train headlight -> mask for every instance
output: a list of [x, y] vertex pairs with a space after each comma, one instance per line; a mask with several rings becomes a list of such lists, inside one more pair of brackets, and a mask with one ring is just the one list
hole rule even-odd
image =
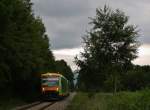
[[42, 91], [45, 91], [45, 88], [42, 88]]
[[56, 90], [57, 91], [60, 89], [57, 87]]

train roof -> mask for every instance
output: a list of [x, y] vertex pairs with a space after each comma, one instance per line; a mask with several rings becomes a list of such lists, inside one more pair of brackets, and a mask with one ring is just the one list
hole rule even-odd
[[68, 78], [66, 78], [62, 75], [58, 73], [43, 73], [45, 74], [41, 74], [41, 76], [55, 76], [62, 77], [66, 79]]

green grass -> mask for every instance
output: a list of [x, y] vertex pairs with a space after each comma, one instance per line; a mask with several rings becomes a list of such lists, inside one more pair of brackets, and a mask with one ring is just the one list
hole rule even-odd
[[150, 110], [150, 90], [143, 90], [145, 91], [133, 92], [121, 92], [114, 95], [110, 93], [94, 93], [96, 94], [90, 93], [85, 93], [81, 92], [76, 95], [69, 106], [68, 106], [67, 110]]

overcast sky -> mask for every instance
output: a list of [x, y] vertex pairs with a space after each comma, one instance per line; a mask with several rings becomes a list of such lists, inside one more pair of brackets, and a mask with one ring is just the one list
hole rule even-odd
[[33, 8], [35, 15], [41, 17], [45, 25], [47, 33], [50, 39], [51, 48], [57, 60], [58, 59], [65, 59], [72, 68], [75, 69], [76, 67], [73, 63], [74, 56], [80, 52], [81, 51], [82, 51], [81, 45], [82, 47], [82, 41], [81, 37], [84, 36], [86, 29], [87, 31], [89, 27], [88, 23], [91, 21], [87, 18], [90, 17], [94, 17], [96, 8], [100, 7], [101, 9], [104, 5], [104, 4], [108, 5], [112, 8], [114, 9], [118, 8], [123, 11], [124, 11], [126, 15], [130, 17], [129, 23], [136, 25], [137, 25], [139, 30], [140, 30], [139, 34], [140, 34], [139, 40], [142, 44], [140, 48], [139, 49], [139, 58], [134, 61], [134, 63], [143, 65], [148, 64], [150, 64], [150, 37], [149, 39], [150, 31], [150, 0], [32, 0], [33, 4], [34, 2]]

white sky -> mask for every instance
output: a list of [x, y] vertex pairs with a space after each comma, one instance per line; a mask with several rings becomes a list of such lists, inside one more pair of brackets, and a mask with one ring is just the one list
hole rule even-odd
[[75, 56], [81, 54], [79, 53], [84, 51], [83, 50], [81, 47], [77, 48], [67, 49], [53, 50], [53, 53], [57, 61], [58, 60], [63, 59], [71, 66], [72, 70], [76, 70], [77, 68], [77, 67], [74, 62], [74, 58]]
[[[57, 50], [53, 50], [53, 52], [55, 56], [56, 59], [58, 60], [63, 59], [70, 65], [73, 70], [77, 69], [77, 67], [74, 63], [74, 58], [77, 54], [78, 56], [80, 52], [83, 52], [83, 50], [80, 46], [80, 48], [64, 49]], [[146, 44], [142, 45], [141, 45], [138, 50], [138, 58], [133, 61], [134, 64], [145, 65], [149, 65], [150, 63], [150, 45]]]
[[139, 57], [133, 61], [134, 64], [145, 65], [149, 65], [150, 63], [150, 45], [146, 44], [143, 44], [145, 45], [140, 46], [138, 50], [139, 53], [138, 54]]

